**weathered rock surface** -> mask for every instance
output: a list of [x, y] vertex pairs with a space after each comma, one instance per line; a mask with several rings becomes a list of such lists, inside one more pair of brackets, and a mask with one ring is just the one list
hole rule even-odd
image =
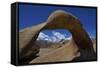
[[41, 56], [36, 58], [37, 59], [33, 59], [30, 63], [39, 63], [52, 62], [56, 62], [61, 61], [59, 62], [64, 61], [69, 61], [73, 60], [73, 58], [81, 56], [80, 55], [79, 51], [78, 53], [78, 48], [75, 43], [71, 40], [69, 43], [65, 44], [61, 47], [52, 51]]
[[[74, 42], [72, 44], [72, 39], [68, 45], [65, 44], [65, 46], [57, 49], [58, 50], [56, 50], [45, 55], [44, 55], [32, 60], [30, 63], [49, 62], [59, 61], [63, 61], [63, 57], [64, 59], [65, 57], [66, 61], [70, 61], [72, 60], [77, 61], [86, 60], [96, 60], [96, 55], [94, 51], [92, 42], [87, 33], [84, 29], [82, 25], [78, 19], [79, 18], [77, 18], [71, 14], [61, 10], [56, 10], [58, 11], [53, 12], [44, 23], [34, 26], [32, 26], [32, 27], [21, 30], [19, 34], [19, 45], [20, 59], [24, 58], [25, 56], [29, 57], [30, 56], [26, 54], [30, 52], [31, 49], [33, 51], [34, 55], [36, 55], [38, 53], [39, 49], [40, 48], [33, 48], [37, 46], [36, 44], [35, 46], [35, 42], [37, 38], [39, 33], [44, 30], [48, 30], [63, 29], [69, 30], [70, 33], [71, 31], [72, 37]], [[35, 50], [36, 52], [35, 54], [34, 52]], [[32, 53], [32, 52], [30, 53], [31, 55]], [[80, 56], [78, 55], [79, 53], [80, 55]], [[78, 57], [76, 58], [74, 57]], [[73, 59], [75, 58], [75, 60]]]

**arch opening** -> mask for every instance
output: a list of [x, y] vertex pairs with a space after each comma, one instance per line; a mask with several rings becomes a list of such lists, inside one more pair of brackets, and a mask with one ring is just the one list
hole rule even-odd
[[[96, 58], [96, 56], [94, 52], [93, 48], [92, 44], [93, 45], [87, 33], [84, 29], [79, 20], [72, 15], [69, 14], [65, 12], [60, 11], [56, 11], [52, 14], [51, 14], [47, 21], [43, 23], [31, 28], [27, 30], [26, 31], [26, 35], [23, 36], [25, 36], [24, 43], [21, 42], [21, 46], [22, 45], [26, 46], [22, 48], [22, 52], [23, 54], [27, 54], [27, 52], [29, 53], [31, 49], [31, 53], [32, 53], [35, 52], [35, 49], [34, 49], [37, 44], [35, 43], [38, 37], [40, 32], [46, 30], [50, 30], [61, 29], [65, 28], [63, 29], [69, 30], [69, 31], [72, 35], [72, 37], [75, 43], [78, 47], [81, 54], [79, 58], [78, 56], [78, 61], [83, 60], [95, 60]], [[63, 50], [62, 48], [62, 51], [57, 50], [57, 53], [61, 52], [62, 55]], [[48, 55], [50, 56], [51, 55], [52, 55], [52, 57], [55, 52], [52, 53]], [[46, 56], [43, 58], [47, 58], [48, 60], [48, 56]], [[42, 58], [44, 57], [40, 57], [39, 59], [44, 59]], [[32, 51], [32, 46], [34, 50], [33, 52]], [[51, 57], [50, 59], [54, 60], [54, 56], [53, 59]], [[38, 51], [39, 51], [38, 47], [37, 50]], [[21, 39], [23, 37], [22, 35]], [[37, 53], [38, 52], [34, 53], [37, 54]], [[33, 45], [34, 43], [34, 47]], [[75, 59], [74, 61], [76, 61]], [[25, 43], [26, 42], [28, 43]], [[28, 56], [29, 58], [29, 55]]]
[[[69, 31], [65, 29], [61, 29], [49, 30], [46, 29], [46, 30], [41, 31], [38, 36], [36, 40], [36, 44], [37, 42], [41, 49], [41, 46], [43, 48], [50, 47], [53, 48], [51, 47], [56, 48], [61, 46], [61, 44], [65, 44], [66, 43], [70, 40], [71, 40], [72, 37], [70, 32]], [[41, 44], [41, 45], [40, 46], [40, 44]]]

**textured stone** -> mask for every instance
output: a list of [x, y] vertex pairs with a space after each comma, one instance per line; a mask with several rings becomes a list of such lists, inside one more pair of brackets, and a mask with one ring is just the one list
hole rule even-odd
[[[35, 45], [35, 42], [40, 32], [44, 30], [50, 30], [61, 29], [65, 29], [69, 31], [72, 35], [73, 43], [70, 43], [69, 49], [65, 43], [65, 46], [61, 47], [61, 48], [54, 51], [50, 53], [49, 54], [42, 57], [41, 56], [37, 58], [36, 59], [31, 61], [30, 63], [35, 63], [33, 62], [38, 63], [47, 62], [51, 61], [52, 62], [59, 61], [62, 59], [60, 58], [65, 58], [66, 56], [66, 61], [74, 61], [89, 60], [96, 60], [96, 55], [94, 51], [92, 42], [87, 33], [84, 29], [78, 18], [77, 18], [71, 14], [61, 10], [56, 10], [58, 11], [53, 12], [48, 18], [46, 21], [46, 22], [40, 24], [35, 26], [33, 26], [29, 28], [24, 29], [19, 32], [19, 50], [21, 59], [25, 57], [26, 54], [28, 58], [28, 56], [27, 53], [31, 51], [29, 50], [31, 50], [34, 51], [33, 52], [35, 56], [38, 52], [39, 50], [39, 46], [38, 48], [34, 48], [32, 47], [36, 47], [38, 45]], [[58, 58], [57, 56], [56, 59], [54, 54], [57, 54]], [[68, 53], [67, 51], [66, 53], [67, 49], [71, 52]], [[80, 52], [80, 56], [77, 56], [77, 54], [79, 54]], [[31, 55], [32, 53], [32, 52], [30, 53]], [[36, 53], [34, 53], [35, 52], [36, 50]], [[33, 48], [34, 49], [33, 50], [32, 49]], [[70, 57], [67, 57], [68, 56]], [[78, 58], [75, 58], [76, 57]], [[47, 61], [48, 60], [50, 61]]]

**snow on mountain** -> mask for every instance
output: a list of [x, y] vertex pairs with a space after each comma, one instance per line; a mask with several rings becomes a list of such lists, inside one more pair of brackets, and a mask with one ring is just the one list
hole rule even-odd
[[[41, 31], [37, 39], [38, 40], [44, 40], [44, 41], [56, 43], [54, 42], [60, 42], [62, 40], [66, 40], [64, 41], [69, 40], [73, 37], [71, 36], [67, 37], [66, 34], [62, 34], [62, 33], [55, 31], [50, 32], [52, 33], [52, 36], [50, 36], [42, 32]], [[90, 36], [90, 37], [92, 41], [96, 39], [92, 36]]]
[[66, 40], [71, 40], [72, 38], [72, 36], [68, 37], [67, 36]]
[[43, 40], [48, 41], [52, 41], [50, 37], [49, 36], [42, 32], [41, 31], [37, 39], [38, 40]]
[[57, 42], [58, 42], [63, 39], [66, 39], [65, 34], [60, 34], [62, 33], [54, 31], [52, 32], [55, 37], [57, 38]]
[[72, 37], [68, 37], [67, 39], [66, 34], [62, 34], [62, 33], [56, 31], [52, 31], [52, 34], [54, 35], [50, 36], [42, 32], [41, 31], [37, 39], [38, 40], [43, 40], [51, 42], [59, 42], [63, 39], [64, 40], [70, 40], [71, 38]]

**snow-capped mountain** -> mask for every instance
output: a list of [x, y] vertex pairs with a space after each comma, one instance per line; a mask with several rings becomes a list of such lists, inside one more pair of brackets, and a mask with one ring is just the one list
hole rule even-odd
[[[59, 32], [54, 31], [50, 33], [52, 33], [52, 36], [50, 36], [42, 32], [41, 31], [38, 37], [36, 42], [37, 44], [38, 45], [42, 48], [48, 47], [52, 47], [52, 45], [54, 45], [58, 47], [59, 47], [60, 44], [70, 42], [68, 41], [72, 39], [72, 36], [67, 37], [66, 34], [63, 34]], [[94, 44], [96, 39], [90, 36], [90, 37], [92, 41], [93, 43], [94, 41]]]
[[54, 35], [50, 36], [42, 32], [41, 31], [37, 39], [38, 40], [42, 40], [50, 42], [59, 42], [63, 39], [64, 40], [70, 40], [71, 39], [71, 35], [70, 37], [66, 37], [66, 34], [63, 34], [59, 32], [53, 31], [52, 34]]

